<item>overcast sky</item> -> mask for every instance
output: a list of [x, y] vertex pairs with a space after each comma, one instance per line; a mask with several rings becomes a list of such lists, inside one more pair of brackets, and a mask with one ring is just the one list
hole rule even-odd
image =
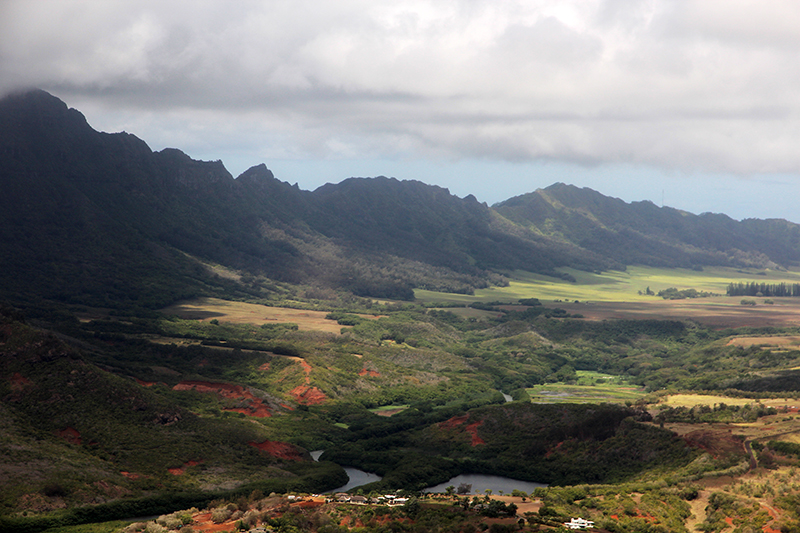
[[353, 176], [391, 176], [444, 186], [459, 197], [471, 194], [491, 204], [562, 180], [628, 201], [647, 200], [695, 212], [723, 212], [737, 218], [786, 218], [800, 223], [800, 17], [798, 0], [572, 0], [266, 0], [262, 1], [162, 0], [0, 0], [0, 93], [24, 87], [42, 87], [84, 113], [95, 130], [132, 132], [156, 150], [175, 146], [197, 159], [221, 159], [234, 176], [263, 161], [279, 179], [310, 189]]

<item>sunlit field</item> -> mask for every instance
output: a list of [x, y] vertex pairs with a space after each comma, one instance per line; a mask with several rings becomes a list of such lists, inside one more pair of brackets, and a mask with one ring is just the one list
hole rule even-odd
[[[267, 324], [290, 323], [297, 324], [300, 330], [317, 331], [339, 334], [343, 327], [337, 321], [326, 318], [328, 312], [289, 308], [273, 307], [256, 304], [212, 298], [199, 298], [194, 300], [182, 302], [161, 310], [162, 313], [188, 319], [210, 320], [215, 319], [222, 321], [243, 324]], [[365, 318], [376, 318], [370, 315], [359, 315]]]
[[551, 383], [539, 385], [526, 389], [533, 402], [538, 403], [617, 403], [634, 402], [646, 394], [640, 388], [630, 384], [621, 377], [590, 371], [577, 371], [578, 380], [575, 384]]
[[728, 284], [733, 282], [800, 283], [800, 272], [710, 267], [702, 271], [631, 266], [625, 272], [615, 271], [592, 273], [569, 269], [560, 269], [576, 278], [576, 283], [547, 276], [520, 271], [508, 274], [511, 281], [508, 287], [494, 287], [476, 290], [474, 296], [448, 294], [422, 290], [415, 290], [416, 298], [425, 302], [436, 301], [455, 303], [506, 301], [535, 297], [545, 301], [589, 301], [638, 302], [653, 301], [655, 297], [646, 295], [647, 287], [654, 293], [673, 287], [680, 289], [694, 288], [698, 291], [725, 295]]
[[[800, 272], [719, 268], [707, 268], [703, 271], [641, 267], [631, 267], [625, 272], [588, 273], [569, 269], [564, 271], [577, 278], [575, 282], [519, 271], [511, 273], [509, 286], [476, 290], [474, 295], [459, 295], [420, 290], [414, 291], [417, 299], [429, 305], [439, 303], [444, 306], [467, 305], [474, 302], [513, 302], [525, 298], [538, 298], [545, 306], [562, 308], [571, 314], [582, 316], [588, 320], [621, 319], [642, 319], [694, 320], [712, 327], [766, 326], [791, 327], [800, 325], [800, 298], [793, 297], [773, 298], [754, 297], [749, 299], [754, 305], [743, 305], [743, 297], [726, 297], [727, 286], [732, 282], [800, 283]], [[657, 296], [658, 292], [669, 288], [688, 289], [715, 294], [709, 297], [674, 300], [666, 300]], [[648, 287], [653, 294], [647, 295]]]

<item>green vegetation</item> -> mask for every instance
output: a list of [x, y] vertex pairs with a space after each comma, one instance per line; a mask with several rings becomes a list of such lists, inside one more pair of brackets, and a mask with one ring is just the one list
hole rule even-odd
[[571, 367], [561, 368], [557, 377], [565, 377], [569, 383], [563, 381], [538, 385], [527, 390], [533, 402], [540, 403], [632, 403], [643, 398], [645, 394], [640, 388], [617, 376], [591, 371], [569, 371]]
[[[172, 148], [155, 154], [134, 136], [100, 134], [61, 102], [40, 90], [0, 99], [0, 273], [0, 390], [0, 528], [4, 531], [105, 531], [109, 520], [164, 513], [158, 521], [124, 528], [129, 532], [191, 526], [197, 514], [176, 510], [207, 506], [211, 519], [234, 530], [260, 523], [278, 532], [407, 531], [536, 531], [581, 515], [609, 531], [746, 531], [771, 524], [772, 530], [798, 531], [798, 398], [800, 379], [796, 298], [800, 277], [800, 227], [785, 221], [732, 220], [721, 215], [695, 215], [642, 202], [630, 204], [560, 183], [491, 207], [418, 182], [386, 178], [354, 179], [308, 192], [279, 181], [262, 165], [234, 180], [219, 162], [201, 163]], [[420, 499], [419, 489], [470, 472], [550, 483], [532, 496], [538, 507], [530, 511], [481, 495]], [[358, 492], [400, 491], [411, 498], [401, 507], [299, 507], [277, 494], [331, 490], [345, 482], [344, 464], [384, 476]], [[691, 404], [673, 403], [676, 393], [692, 393]], [[324, 450], [320, 463], [311, 460], [308, 450]]]
[[[728, 267], [706, 267], [702, 270], [662, 268], [633, 265], [622, 271], [608, 271], [600, 273], [585, 272], [567, 268], [562, 270], [576, 279], [575, 283], [547, 276], [517, 271], [510, 274], [508, 287], [492, 287], [476, 290], [474, 296], [437, 293], [424, 290], [415, 290], [416, 299], [425, 302], [457, 303], [465, 306], [476, 299], [486, 302], [500, 300], [516, 303], [519, 299], [535, 297], [544, 302], [556, 300], [601, 301], [651, 301], [653, 296], [646, 294], [647, 287], [653, 292], [664, 291], [677, 286], [690, 287], [698, 294], [725, 294], [732, 283], [744, 283], [752, 277], [754, 271]], [[800, 273], [789, 271], [767, 271], [764, 278], [778, 285], [791, 285], [800, 282]]]

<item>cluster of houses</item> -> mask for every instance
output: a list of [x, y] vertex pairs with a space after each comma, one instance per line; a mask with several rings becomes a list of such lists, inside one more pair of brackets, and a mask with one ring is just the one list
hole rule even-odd
[[335, 493], [337, 494], [327, 496], [326, 502], [348, 503], [362, 505], [371, 504], [375, 504], [391, 506], [400, 506], [405, 504], [408, 502], [408, 498], [402, 497], [398, 497], [395, 495], [384, 495], [373, 498], [357, 495], [353, 495], [346, 493]]

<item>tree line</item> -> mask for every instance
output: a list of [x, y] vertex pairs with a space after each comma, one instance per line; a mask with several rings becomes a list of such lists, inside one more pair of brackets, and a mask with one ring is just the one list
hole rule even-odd
[[727, 288], [727, 295], [730, 296], [787, 297], [800, 297], [800, 283], [787, 284], [785, 282], [773, 284], [753, 281], [755, 282], [740, 282], [738, 283], [730, 282]]

